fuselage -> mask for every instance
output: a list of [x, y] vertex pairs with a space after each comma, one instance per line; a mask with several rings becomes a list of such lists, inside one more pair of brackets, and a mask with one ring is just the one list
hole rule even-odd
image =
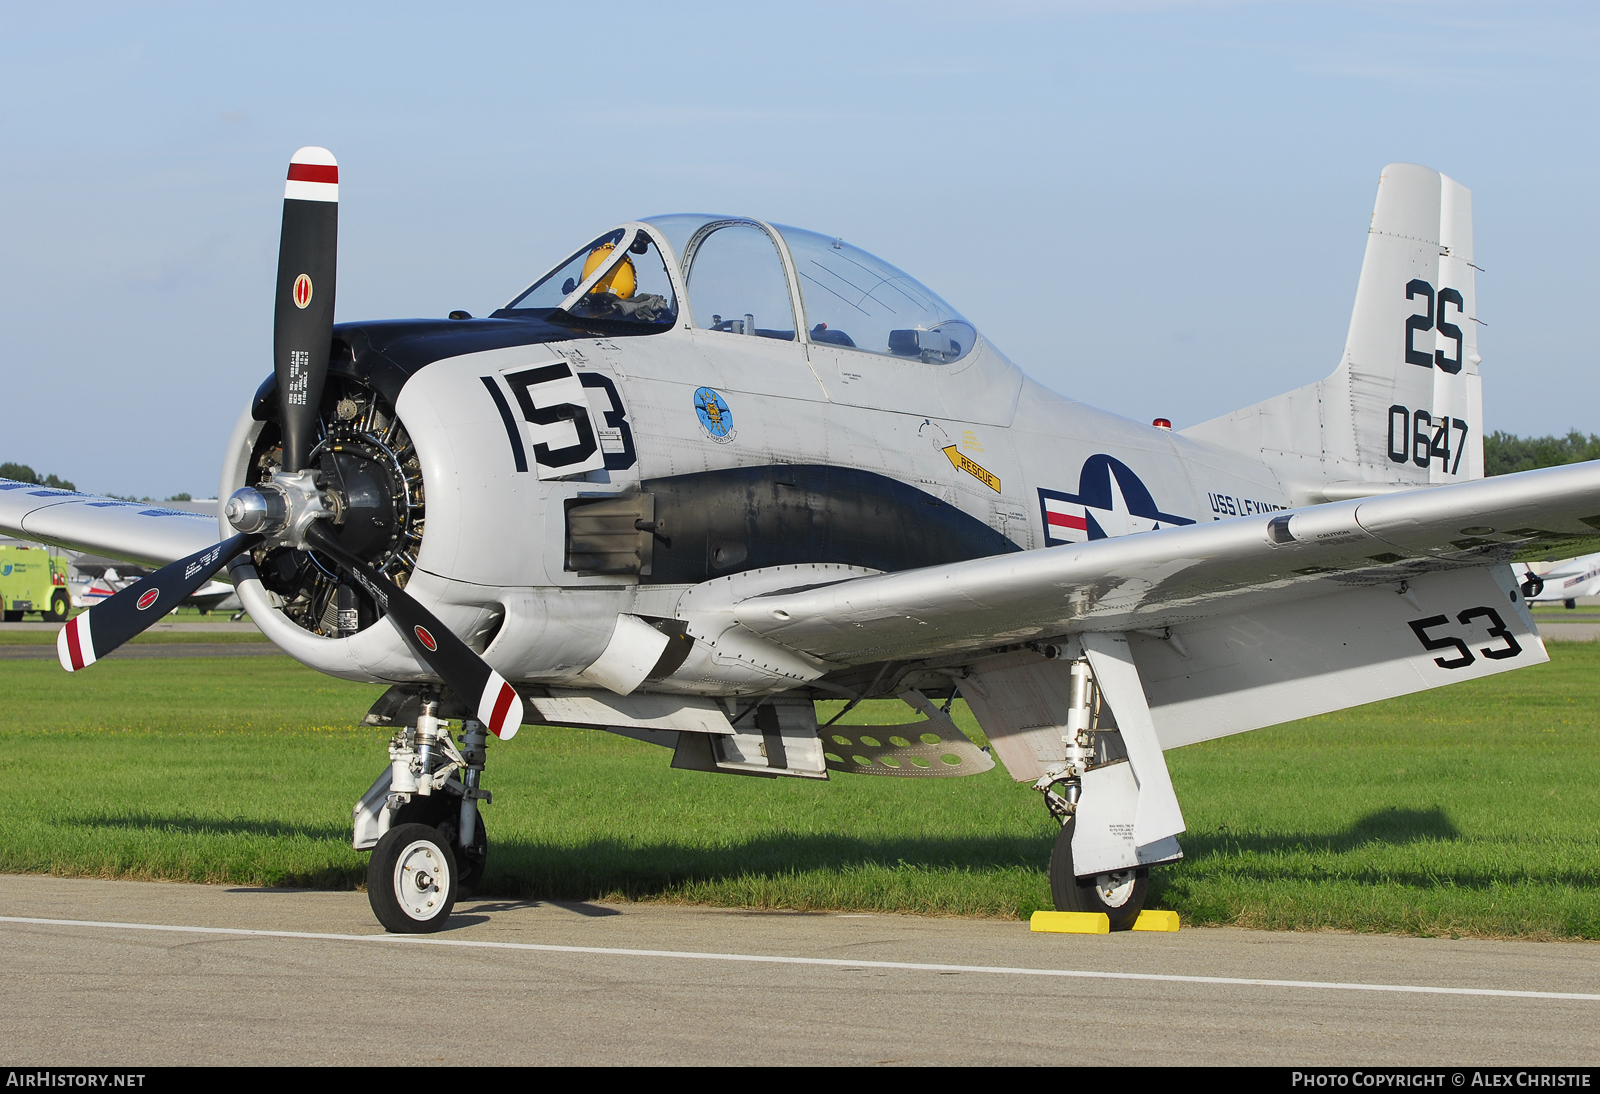
[[[886, 355], [807, 338], [803, 325], [781, 337], [696, 326], [685, 307], [672, 328], [644, 335], [610, 335], [520, 317], [341, 325], [332, 368], [383, 391], [411, 435], [426, 492], [426, 524], [408, 587], [511, 681], [573, 686], [604, 649], [619, 613], [672, 621], [683, 593], [704, 582], [770, 566], [832, 563], [868, 571], [903, 570], [1019, 550], [1033, 550], [1288, 507], [1290, 497], [1264, 463], [1084, 405], [1031, 380], [980, 334], [956, 361]], [[345, 678], [397, 682], [428, 678], [391, 627], [372, 627], [339, 639], [310, 634], [274, 612], [257, 611], [271, 638], [310, 666]], [[636, 565], [598, 565], [574, 554], [572, 513], [595, 500], [645, 494], [655, 506]], [[694, 656], [642, 690], [729, 694], [778, 688], [781, 678], [707, 655]], [[222, 497], [244, 483], [250, 450], [272, 400], [258, 397], [255, 414], [242, 417], [224, 474]], [[241, 591], [247, 607], [263, 593], [246, 582]], [[559, 460], [590, 469], [566, 474]]]

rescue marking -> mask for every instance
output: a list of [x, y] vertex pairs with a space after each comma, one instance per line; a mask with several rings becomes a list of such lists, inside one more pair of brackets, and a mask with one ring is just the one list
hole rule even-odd
[[997, 493], [1002, 492], [1000, 479], [966, 455], [959, 452], [957, 445], [951, 445], [941, 449], [956, 470], [966, 472]]
[[844, 968], [863, 968], [1099, 980], [1356, 991], [1389, 993], [1600, 1002], [1600, 994], [1588, 993], [1417, 985], [1267, 979], [1259, 978], [952, 964], [643, 949], [488, 941], [379, 933], [365, 935], [313, 932], [0, 916], [0, 923], [178, 933], [219, 936], [258, 937], [537, 952]]

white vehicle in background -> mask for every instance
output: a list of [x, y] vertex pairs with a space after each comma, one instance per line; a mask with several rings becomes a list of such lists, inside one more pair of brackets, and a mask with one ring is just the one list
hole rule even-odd
[[1600, 596], [1600, 552], [1554, 563], [1543, 573], [1537, 573], [1533, 567], [1524, 566], [1525, 574], [1522, 588], [1530, 605], [1561, 603], [1568, 609], [1576, 609], [1578, 597]]

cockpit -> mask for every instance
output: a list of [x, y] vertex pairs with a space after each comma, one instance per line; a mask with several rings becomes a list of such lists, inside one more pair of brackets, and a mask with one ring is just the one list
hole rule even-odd
[[654, 334], [682, 327], [725, 334], [822, 345], [935, 364], [957, 362], [975, 347], [976, 329], [937, 295], [898, 269], [845, 241], [805, 230], [738, 217], [680, 214], [650, 218], [618, 227], [582, 247], [492, 316], [496, 318], [537, 318], [599, 333]]

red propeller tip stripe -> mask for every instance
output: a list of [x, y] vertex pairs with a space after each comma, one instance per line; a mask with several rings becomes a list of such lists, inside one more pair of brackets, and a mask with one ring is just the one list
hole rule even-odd
[[479, 719], [500, 739], [507, 740], [514, 736], [520, 727], [523, 710], [522, 701], [513, 687], [496, 673], [492, 675], [482, 697], [478, 713]]
[[288, 170], [287, 180], [292, 181], [322, 183], [338, 183], [338, 169], [336, 165], [330, 165], [291, 163]]
[[285, 189], [285, 199], [338, 203], [338, 165], [331, 152], [324, 148], [309, 146], [298, 150], [291, 159]]
[[58, 655], [64, 670], [71, 672], [81, 670], [96, 660], [89, 624], [89, 613], [85, 612], [67, 623], [58, 635]]

